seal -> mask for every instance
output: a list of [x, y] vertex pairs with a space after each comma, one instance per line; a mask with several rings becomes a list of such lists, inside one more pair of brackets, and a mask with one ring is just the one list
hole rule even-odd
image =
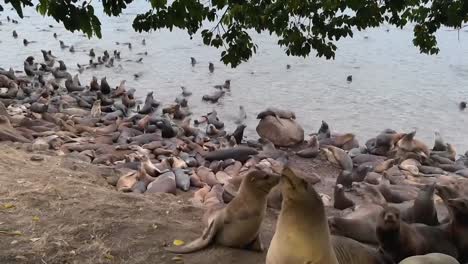
[[414, 256], [407, 258], [400, 262], [398, 263], [401, 264], [460, 264], [456, 259], [450, 256], [444, 254], [438, 253], [432, 253], [418, 256]]
[[354, 206], [355, 204], [354, 202], [347, 197], [346, 196], [345, 194], [343, 185], [339, 184], [337, 184], [334, 189], [334, 208], [339, 210], [343, 210]]
[[331, 234], [350, 238], [360, 242], [368, 244], [377, 245], [378, 241], [375, 232], [371, 232], [368, 230], [375, 230], [376, 222], [372, 219], [351, 219], [340, 217], [332, 217], [328, 219], [328, 223], [331, 233]]
[[303, 263], [326, 264], [339, 264], [333, 248], [326, 219], [325, 210], [321, 197], [313, 188], [308, 188], [309, 184], [303, 179], [297, 177], [291, 169], [286, 166], [283, 171], [280, 183], [283, 200], [282, 203], [282, 208], [278, 218], [276, 230], [267, 253], [266, 260], [266, 264]]
[[399, 262], [408, 257], [416, 255], [422, 255], [430, 253], [441, 253], [456, 257], [458, 254], [457, 250], [450, 240], [449, 236], [440, 228], [416, 224], [410, 225], [401, 220], [400, 215], [400, 211], [394, 207], [388, 206], [383, 209], [379, 216], [377, 223], [376, 232], [381, 250], [395, 262]]
[[208, 225], [203, 232], [203, 235], [195, 240], [181, 247], [176, 247], [166, 248], [168, 251], [176, 253], [190, 253], [205, 248], [212, 242], [229, 247], [240, 248], [245, 248], [257, 251], [262, 251], [263, 247], [259, 235], [260, 227], [266, 212], [267, 200], [267, 196], [269, 192], [279, 181], [279, 176], [273, 173], [268, 173], [262, 170], [253, 170], [246, 175], [243, 179], [238, 193], [228, 205], [220, 210], [214, 212], [208, 219]]

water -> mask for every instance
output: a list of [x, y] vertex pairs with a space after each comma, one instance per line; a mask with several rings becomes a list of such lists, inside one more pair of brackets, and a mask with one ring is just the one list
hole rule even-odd
[[[111, 86], [116, 86], [123, 79], [127, 80], [127, 88], [137, 88], [137, 94], [143, 98], [148, 91], [154, 91], [156, 98], [166, 104], [170, 104], [181, 91], [179, 87], [183, 85], [193, 92], [189, 104], [196, 117], [215, 108], [226, 123], [228, 132], [236, 128], [232, 120], [237, 115], [239, 105], [244, 105], [249, 115], [246, 133], [248, 137], [256, 137], [255, 128], [258, 122], [255, 118], [257, 113], [269, 106], [293, 110], [307, 134], [317, 131], [322, 120], [326, 120], [335, 132], [352, 132], [357, 134], [362, 144], [385, 128], [392, 128], [399, 131], [417, 130], [417, 137], [432, 146], [434, 131], [440, 131], [447, 141], [455, 144], [460, 152], [468, 150], [468, 141], [465, 137], [468, 132], [468, 113], [458, 110], [458, 103], [462, 100], [467, 100], [468, 78], [468, 32], [460, 31], [460, 41], [456, 31], [442, 30], [437, 34], [441, 53], [435, 56], [422, 55], [412, 43], [412, 27], [401, 30], [388, 26], [355, 33], [354, 39], [346, 39], [339, 42], [335, 60], [329, 61], [312, 56], [306, 59], [286, 56], [282, 48], [277, 46], [275, 38], [265, 34], [252, 36], [259, 47], [258, 52], [251, 60], [235, 69], [224, 66], [219, 60], [221, 51], [203, 45], [200, 36], [195, 36], [192, 41], [184, 31], [160, 31], [139, 34], [133, 31], [131, 24], [136, 14], [147, 11], [147, 3], [132, 4], [120, 17], [108, 18], [98, 9], [98, 15], [101, 19], [103, 39], [87, 39], [79, 33], [70, 33], [52, 19], [39, 16], [30, 8], [25, 11], [26, 18], [17, 25], [6, 22], [6, 15], [17, 18], [13, 11], [0, 12], [0, 20], [4, 23], [0, 27], [0, 67], [22, 69], [23, 60], [30, 55], [35, 56], [37, 62], [42, 60], [40, 49], [50, 49], [54, 55], [65, 61], [72, 74], [78, 73], [76, 63], [86, 64], [90, 58], [86, 55], [91, 47], [100, 56], [104, 50], [122, 50], [121, 68], [101, 68], [80, 74], [81, 83], [88, 83], [93, 75], [100, 78], [106, 76]], [[231, 79], [231, 92], [215, 105], [202, 102], [201, 96], [214, 91], [213, 85], [222, 84], [225, 79]], [[75, 53], [60, 49], [59, 42], [52, 37], [55, 31], [67, 45], [75, 45]], [[24, 48], [22, 42], [23, 38], [38, 41]], [[133, 50], [114, 42], [132, 42]], [[215, 63], [215, 71], [211, 75], [208, 70], [208, 62]], [[199, 63], [194, 68], [190, 64], [190, 57], [195, 57]], [[12, 37], [13, 28], [20, 34], [18, 40]], [[345, 80], [348, 75], [353, 75], [353, 82], [349, 84]], [[143, 56], [143, 64], [132, 62], [126, 59], [134, 61]], [[134, 79], [134, 73], [142, 73], [142, 78]], [[148, 51], [148, 56], [136, 55], [143, 51]], [[140, 43], [146, 38], [146, 47]], [[291, 70], [286, 69], [287, 64], [291, 64]]]

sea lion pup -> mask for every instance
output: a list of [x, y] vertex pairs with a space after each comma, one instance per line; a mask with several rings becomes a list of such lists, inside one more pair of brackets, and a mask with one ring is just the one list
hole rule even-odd
[[318, 132], [317, 135], [319, 141], [324, 139], [332, 137], [331, 136], [331, 132], [328, 124], [323, 120], [322, 119], [321, 127], [320, 127]]
[[266, 264], [306, 263], [323, 264], [339, 264], [333, 248], [326, 219], [325, 210], [321, 197], [313, 188], [308, 188], [309, 184], [303, 179], [297, 177], [289, 167], [285, 167], [282, 173], [280, 184], [282, 196], [282, 208], [278, 218], [276, 230], [267, 253], [266, 260]]
[[424, 255], [414, 256], [407, 258], [400, 262], [398, 263], [401, 264], [460, 264], [456, 259], [450, 256], [444, 254], [436, 253], [429, 253], [431, 254]]
[[378, 218], [376, 232], [381, 251], [382, 251], [395, 262], [399, 262], [408, 257], [416, 255], [422, 255], [430, 253], [441, 253], [457, 257], [458, 253], [457, 250], [450, 240], [449, 236], [441, 228], [428, 226], [420, 224], [408, 224], [401, 220], [400, 215], [400, 211], [394, 207], [388, 206], [383, 209]]
[[224, 246], [238, 248], [244, 248], [259, 251], [263, 250], [262, 242], [259, 236], [260, 227], [266, 212], [267, 200], [267, 196], [269, 192], [279, 181], [279, 175], [261, 170], [253, 170], [246, 175], [243, 179], [238, 193], [228, 205], [222, 209], [215, 212], [208, 218], [208, 225], [205, 229], [202, 236], [184, 246], [167, 248], [168, 251], [176, 253], [190, 253], [204, 248], [213, 242]]
[[339, 210], [343, 210], [354, 206], [355, 204], [354, 202], [347, 197], [346, 196], [345, 194], [343, 185], [339, 184], [337, 184], [334, 189], [334, 208]]
[[309, 140], [306, 148], [295, 153], [297, 156], [305, 158], [316, 158], [319, 153], [319, 144], [318, 137], [314, 135]]

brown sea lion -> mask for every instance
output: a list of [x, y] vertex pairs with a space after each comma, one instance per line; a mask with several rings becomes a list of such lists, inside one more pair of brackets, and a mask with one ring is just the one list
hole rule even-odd
[[376, 224], [377, 219], [367, 218], [369, 219], [351, 219], [340, 217], [331, 217], [328, 219], [328, 223], [331, 233], [331, 234], [350, 238], [363, 243], [374, 245], [378, 245], [377, 235], [371, 230], [375, 230]]
[[354, 206], [355, 204], [352, 200], [347, 197], [346, 196], [345, 194], [343, 185], [339, 184], [337, 184], [334, 189], [334, 208], [336, 209], [343, 210]]
[[309, 184], [304, 180], [296, 176], [290, 168], [286, 167], [283, 171], [281, 179], [281, 189], [283, 198], [281, 211], [277, 223], [276, 230], [267, 253], [266, 260], [266, 264], [303, 263], [328, 264], [339, 264], [333, 248], [325, 214], [325, 209], [320, 195], [312, 188], [309, 189]]
[[413, 132], [405, 134], [397, 143], [397, 147], [402, 150], [408, 152], [414, 152], [414, 153], [423, 155], [425, 158], [429, 158], [430, 152], [428, 148], [423, 142], [418, 140], [414, 138], [416, 131], [413, 131]]
[[438, 217], [433, 198], [435, 190], [435, 184], [431, 184], [423, 187], [420, 191], [417, 197], [414, 201], [413, 206], [406, 213], [405, 221], [409, 223], [420, 223], [428, 225], [433, 226], [439, 225]]
[[210, 191], [212, 189], [206, 183], [204, 186], [196, 191], [193, 196], [190, 200], [194, 206], [202, 207], [206, 196]]
[[146, 193], [165, 193], [176, 194], [176, 185], [175, 174], [171, 171], [159, 175], [154, 181], [153, 181], [147, 186], [147, 190]]
[[176, 253], [188, 253], [203, 249], [213, 242], [229, 247], [240, 248], [247, 248], [252, 250], [261, 251], [263, 250], [262, 242], [259, 236], [260, 227], [266, 212], [267, 196], [269, 192], [279, 181], [279, 176], [260, 170], [253, 170], [244, 177], [238, 195], [224, 208], [213, 213], [208, 220], [208, 225], [205, 229], [202, 236], [184, 246], [167, 248], [168, 251]]
[[309, 140], [306, 148], [295, 153], [297, 155], [304, 158], [316, 158], [319, 153], [319, 144], [317, 136], [313, 135]]
[[20, 134], [16, 129], [12, 127], [10, 121], [7, 116], [0, 116], [0, 141], [8, 141], [17, 142], [28, 143], [32, 141]]
[[456, 248], [451, 242], [449, 237], [441, 228], [428, 226], [419, 224], [408, 224], [401, 220], [400, 216], [400, 212], [397, 208], [391, 207], [385, 207], [382, 211], [378, 219], [376, 230], [377, 237], [379, 241], [380, 249], [395, 262], [399, 262], [408, 257], [416, 255], [422, 255], [430, 253], [443, 253], [452, 256], [457, 257], [458, 253]]
[[325, 154], [328, 160], [333, 163], [339, 166], [344, 170], [351, 171], [353, 170], [353, 161], [345, 151], [339, 148], [332, 146], [327, 146], [321, 149]]
[[132, 187], [136, 184], [137, 180], [137, 173], [133, 172], [129, 172], [129, 173], [123, 175], [118, 179], [117, 184], [116, 186], [118, 191], [126, 192], [130, 192], [132, 191]]
[[390, 260], [385, 258], [385, 256], [375, 249], [368, 246], [360, 243], [352, 239], [340, 236], [332, 236], [332, 243], [337, 259], [340, 264], [388, 264], [392, 263]]
[[466, 263], [468, 260], [468, 225], [467, 221], [468, 217], [468, 198], [464, 197], [462, 198], [448, 199], [447, 204], [452, 215], [452, 218], [450, 222], [444, 229], [449, 233], [452, 240], [455, 244], [457, 248], [460, 255], [458, 259], [462, 263]]
[[451, 160], [454, 161], [456, 160], [456, 154], [457, 154], [456, 150], [454, 146], [448, 143], [446, 145], [446, 150], [444, 151], [431, 151], [431, 156], [433, 155], [437, 155], [437, 156], [446, 158]]

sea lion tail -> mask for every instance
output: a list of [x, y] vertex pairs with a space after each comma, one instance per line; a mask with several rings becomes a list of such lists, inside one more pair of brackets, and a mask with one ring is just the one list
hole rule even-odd
[[209, 224], [209, 225], [204, 231], [202, 235], [202, 236], [187, 244], [183, 246], [177, 247], [170, 247], [164, 248], [168, 251], [174, 253], [182, 254], [191, 253], [202, 249], [208, 246], [213, 240], [216, 234], [217, 229], [216, 231], [215, 225], [216, 219], [215, 217]]

